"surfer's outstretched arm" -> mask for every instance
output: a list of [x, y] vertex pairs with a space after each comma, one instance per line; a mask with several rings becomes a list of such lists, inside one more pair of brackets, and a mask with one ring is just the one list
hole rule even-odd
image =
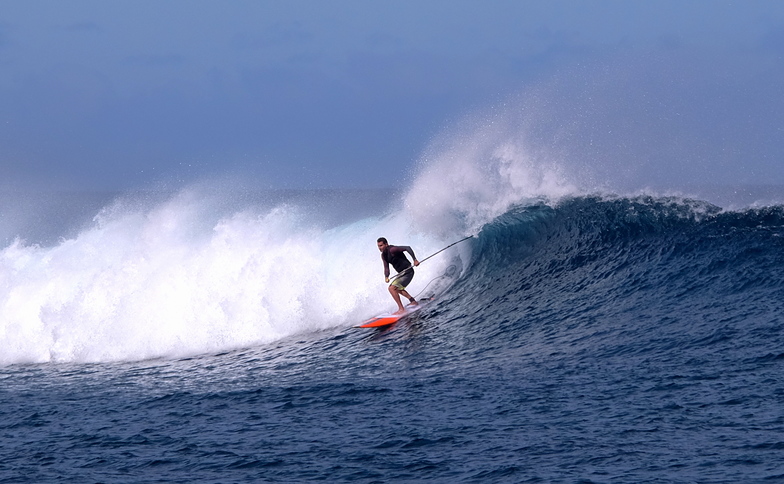
[[419, 263], [419, 262], [415, 255], [414, 251], [413, 250], [410, 246], [397, 246], [398, 248], [403, 250], [404, 252], [408, 252], [411, 256], [413, 260], [413, 265], [418, 267]]

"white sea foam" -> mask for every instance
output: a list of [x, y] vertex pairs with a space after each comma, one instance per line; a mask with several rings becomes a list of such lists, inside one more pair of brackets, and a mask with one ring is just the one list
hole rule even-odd
[[[391, 242], [415, 246], [420, 258], [441, 247], [441, 240], [411, 226], [405, 214], [375, 217], [326, 228], [317, 223], [312, 208], [282, 203], [267, 208], [251, 207], [215, 216], [208, 200], [196, 191], [185, 190], [173, 197], [146, 209], [118, 203], [100, 212], [92, 227], [51, 247], [29, 246], [18, 240], [0, 251], [0, 363], [39, 362], [98, 362], [186, 356], [266, 343], [293, 334], [350, 325], [394, 306], [383, 282], [382, 266], [374, 240], [385, 235]], [[443, 270], [450, 258], [444, 256], [422, 265], [411, 287], [413, 293]]]

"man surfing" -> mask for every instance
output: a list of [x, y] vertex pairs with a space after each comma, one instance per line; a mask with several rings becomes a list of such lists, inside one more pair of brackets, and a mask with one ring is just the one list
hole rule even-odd
[[377, 241], [377, 245], [381, 253], [384, 268], [385, 282], [389, 283], [390, 270], [389, 265], [391, 264], [398, 273], [405, 272], [393, 280], [388, 289], [398, 307], [398, 311], [394, 314], [402, 314], [405, 310], [401, 300], [401, 295], [407, 298], [411, 305], [418, 305], [417, 301], [406, 290], [414, 275], [414, 271], [411, 263], [406, 256], [405, 252], [409, 253], [413, 259], [413, 266], [418, 266], [419, 262], [410, 246], [396, 246], [388, 244], [387, 239], [381, 236]]

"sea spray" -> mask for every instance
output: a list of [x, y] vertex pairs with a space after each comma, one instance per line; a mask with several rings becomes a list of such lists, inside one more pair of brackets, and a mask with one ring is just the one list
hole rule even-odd
[[558, 160], [545, 151], [536, 149], [526, 140], [525, 133], [518, 130], [519, 126], [505, 116], [479, 117], [467, 119], [455, 132], [446, 133], [432, 144], [421, 161], [420, 170], [405, 199], [406, 208], [418, 225], [428, 226], [431, 230], [444, 236], [457, 236], [478, 231], [482, 226], [505, 212], [513, 205], [540, 200], [555, 201], [564, 196], [579, 194], [580, 190]]

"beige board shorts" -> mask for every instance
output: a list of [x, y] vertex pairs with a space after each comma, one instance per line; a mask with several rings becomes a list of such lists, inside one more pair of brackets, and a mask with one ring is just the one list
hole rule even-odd
[[390, 285], [396, 287], [400, 290], [404, 290], [410, 283], [413, 278], [414, 274], [413, 268], [412, 270], [408, 270], [402, 275], [393, 280]]

